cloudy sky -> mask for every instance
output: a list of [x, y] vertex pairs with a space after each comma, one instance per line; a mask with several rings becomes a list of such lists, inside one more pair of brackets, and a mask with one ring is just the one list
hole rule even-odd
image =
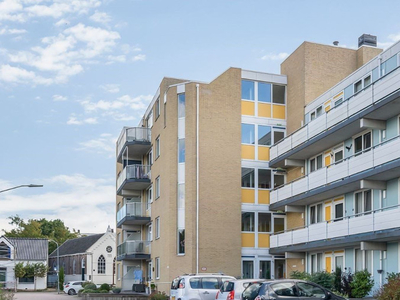
[[231, 66], [279, 74], [279, 64], [305, 40], [328, 44], [338, 39], [340, 46], [356, 48], [359, 35], [366, 33], [378, 35], [379, 46], [386, 48], [400, 38], [400, 1], [332, 1], [204, 0], [200, 1], [184, 0], [0, 0], [0, 190], [23, 184], [44, 184], [43, 188], [22, 188], [0, 194], [0, 229], [10, 229], [8, 217], [17, 214], [26, 219], [33, 218], [61, 219], [70, 227], [86, 232], [104, 232], [109, 225], [115, 229], [115, 142], [123, 126], [136, 126], [163, 76], [210, 81]]

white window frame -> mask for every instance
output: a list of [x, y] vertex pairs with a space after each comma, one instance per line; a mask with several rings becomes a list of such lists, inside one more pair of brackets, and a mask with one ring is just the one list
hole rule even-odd
[[[324, 222], [324, 207], [325, 207], [323, 202], [318, 202], [320, 203], [314, 203], [316, 204], [309, 205], [309, 215], [308, 217], [309, 225], [317, 224], [323, 222]], [[315, 218], [314, 222], [312, 222], [311, 217], [311, 210], [314, 206], [315, 208]], [[321, 217], [320, 221], [318, 221], [318, 207], [322, 208], [321, 209], [321, 213], [320, 217]]]
[[343, 263], [342, 267], [341, 268], [342, 271], [346, 270], [345, 269], [345, 258], [344, 253], [333, 253], [333, 263], [334, 269], [333, 271], [334, 273], [337, 267], [336, 262], [336, 258], [338, 257], [342, 257]]
[[155, 220], [155, 239], [159, 239], [160, 237], [160, 217], [156, 217]]
[[149, 210], [151, 206], [150, 205], [152, 202], [153, 204], [153, 186], [151, 185], [146, 191], [147, 204], [146, 205], [146, 210]]
[[155, 189], [156, 187], [155, 196], [156, 201], [160, 196], [160, 176], [158, 176], [155, 180]]
[[[322, 271], [324, 268], [324, 253], [320, 252], [310, 253], [310, 260], [309, 269], [311, 274]], [[322, 259], [321, 260], [318, 269], [318, 258]], [[314, 258], [315, 256], [315, 265], [313, 265]], [[320, 257], [318, 256], [319, 254], [320, 256]], [[313, 268], [314, 267], [316, 268]]]
[[159, 159], [158, 158], [160, 155], [160, 135], [156, 138], [155, 143], [155, 149], [156, 155], [155, 159]]
[[[333, 156], [332, 162], [336, 164], [341, 162], [345, 159], [344, 154], [345, 154], [344, 151], [344, 145], [342, 144], [339, 145], [333, 148], [332, 152]], [[342, 159], [338, 161], [336, 161], [336, 156], [335, 156], [337, 152], [342, 152]]]
[[156, 279], [160, 279], [160, 257], [156, 257], [155, 260], [155, 275]]
[[[334, 199], [333, 204], [332, 210], [333, 216], [334, 221], [340, 221], [344, 219], [345, 217], [345, 207], [344, 198], [345, 197], [341, 198]], [[340, 205], [341, 203], [343, 206], [343, 213], [341, 218], [338, 218], [336, 215], [336, 205]]]
[[[370, 72], [355, 82], [353, 84], [353, 95], [355, 95], [364, 90], [364, 89], [372, 84], [372, 72]], [[357, 83], [361, 83], [361, 87], [359, 91], [356, 91], [356, 85]], [[369, 84], [367, 84], [366, 86], [365, 81], [369, 76], [370, 80]]]
[[[354, 136], [353, 136], [352, 140], [353, 154], [356, 155], [361, 154], [366, 151], [372, 148], [373, 146], [373, 135], [372, 130], [368, 130], [361, 133]], [[356, 153], [356, 149], [355, 140], [360, 137], [362, 137], [362, 150]], [[369, 133], [371, 137], [371, 144], [369, 148], [365, 148], [365, 136]]]
[[[374, 203], [373, 190], [371, 189], [365, 189], [367, 190], [363, 190], [355, 191], [353, 195], [353, 199], [354, 215], [361, 216], [366, 214], [370, 214], [374, 209]], [[367, 192], [370, 191], [371, 195], [371, 210], [369, 211], [365, 211], [365, 193]], [[362, 203], [361, 212], [356, 213], [356, 194], [360, 194], [362, 195], [361, 202]]]
[[147, 157], [148, 165], [151, 167], [153, 164], [153, 150], [152, 149], [147, 153]]
[[147, 227], [147, 237], [149, 241], [152, 241], [153, 239], [152, 228], [152, 224], [149, 224]]
[[[309, 173], [315, 172], [316, 171], [325, 167], [324, 161], [324, 157], [323, 153], [320, 153], [314, 156], [309, 159]], [[321, 157], [322, 164], [320, 168], [318, 168], [317, 159], [320, 155]], [[311, 170], [311, 161], [314, 160], [315, 160], [315, 169], [313, 170]]]
[[155, 115], [156, 120], [157, 122], [157, 120], [160, 115], [160, 98], [159, 96], [155, 102], [155, 111], [156, 117]]
[[150, 110], [150, 111], [147, 118], [147, 126], [148, 128], [152, 128], [153, 124], [153, 110]]

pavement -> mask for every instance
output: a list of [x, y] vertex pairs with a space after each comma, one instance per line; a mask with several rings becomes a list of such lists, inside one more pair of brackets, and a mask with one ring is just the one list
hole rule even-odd
[[57, 292], [18, 292], [14, 294], [14, 300], [55, 300], [62, 299], [67, 300], [71, 299], [72, 300], [78, 298], [77, 296], [70, 296], [64, 293], [57, 294]]

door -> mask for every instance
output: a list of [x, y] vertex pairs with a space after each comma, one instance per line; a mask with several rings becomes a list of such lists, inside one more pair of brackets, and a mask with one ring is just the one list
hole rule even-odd
[[326, 292], [321, 288], [312, 284], [304, 282], [297, 282], [297, 288], [299, 296], [297, 299], [302, 300], [320, 300], [326, 298]]
[[199, 290], [199, 292], [201, 300], [215, 300], [220, 287], [219, 281], [217, 277], [203, 277], [201, 281], [201, 287]]
[[274, 266], [275, 264], [274, 273], [274, 279], [281, 279], [285, 278], [285, 260], [283, 259], [275, 259]]

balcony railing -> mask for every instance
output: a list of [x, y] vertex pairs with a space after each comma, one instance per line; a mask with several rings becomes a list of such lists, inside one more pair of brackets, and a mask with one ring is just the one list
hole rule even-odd
[[400, 135], [388, 140], [349, 157], [324, 168], [322, 168], [307, 175], [271, 191], [270, 196], [270, 200], [271, 204], [306, 192], [313, 189], [329, 184], [333, 183], [342, 179], [381, 165], [400, 158]]
[[118, 155], [120, 154], [126, 142], [140, 141], [141, 142], [151, 142], [151, 132], [150, 128], [140, 127], [133, 127], [129, 128], [124, 128], [121, 133], [117, 141], [117, 151]]
[[297, 229], [275, 234], [270, 237], [270, 247], [273, 248], [306, 243], [310, 242], [336, 238], [346, 236], [385, 230], [400, 227], [398, 220], [400, 212], [400, 205], [379, 209], [361, 214], [357, 214], [345, 217], [341, 220], [321, 222], [322, 223], [313, 224], [301, 229]]
[[132, 203], [128, 203], [123, 206], [122, 207], [117, 213], [117, 223], [121, 221], [123, 218], [128, 217], [134, 216], [139, 217], [146, 217], [146, 216], [143, 210], [144, 205], [140, 202], [136, 202]]
[[146, 179], [150, 180], [151, 175], [150, 170], [150, 166], [148, 165], [127, 165], [120, 173], [117, 179], [117, 190], [120, 189], [121, 185], [123, 184], [125, 180], [141, 180]]
[[117, 247], [117, 256], [121, 256], [126, 255], [124, 256], [135, 255], [150, 255], [151, 251], [151, 241], [129, 240], [124, 242]]
[[271, 161], [289, 151], [305, 143], [309, 140], [344, 121], [375, 103], [379, 102], [400, 88], [400, 67], [382, 77], [366, 88], [348, 99], [338, 106], [332, 107], [329, 111], [308, 123], [270, 148], [270, 159]]

